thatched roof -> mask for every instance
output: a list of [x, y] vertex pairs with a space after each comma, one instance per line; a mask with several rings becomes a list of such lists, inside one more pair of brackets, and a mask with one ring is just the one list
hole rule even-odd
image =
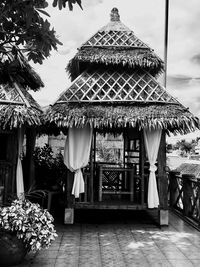
[[12, 51], [8, 51], [7, 53], [0, 53], [0, 84], [4, 84], [11, 83], [12, 85], [13, 80], [23, 87], [28, 87], [28, 89], [32, 89], [32, 90], [36, 91], [40, 89], [40, 87], [44, 87], [44, 85], [40, 77], [29, 64], [25, 57], [19, 49], [12, 49]]
[[126, 67], [131, 69], [140, 68], [144, 68], [148, 70], [151, 74], [155, 76], [164, 70], [164, 63], [154, 52], [151, 48], [135, 36], [134, 32], [132, 31], [121, 22], [117, 9], [113, 8], [111, 12], [111, 21], [105, 26], [101, 29], [80, 47], [78, 52], [75, 56], [69, 63], [67, 69], [73, 81], [81, 72], [90, 66], [94, 64], [93, 69], [96, 64], [115, 65]]
[[102, 130], [110, 131], [112, 129], [119, 130], [125, 127], [138, 127], [141, 129], [145, 127], [160, 127], [171, 132], [187, 133], [194, 130], [199, 127], [199, 120], [195, 117], [160, 85], [151, 74], [144, 70], [136, 70], [133, 72], [129, 72], [121, 70], [101, 70], [88, 70], [82, 73], [72, 84], [66, 91], [62, 93], [54, 105], [53, 105], [46, 111], [45, 120], [47, 125], [52, 126], [56, 126], [61, 128], [74, 126], [81, 127], [88, 123], [93, 127]]
[[21, 127], [22, 125], [33, 126], [39, 126], [41, 123], [41, 119], [42, 111], [40, 107], [30, 94], [23, 87], [18, 85], [17, 83], [13, 82], [13, 84], [1, 84], [0, 87], [0, 129], [11, 129]]
[[155, 128], [160, 127], [166, 130], [166, 132], [181, 133], [187, 133], [200, 127], [199, 120], [186, 108], [166, 91], [164, 87], [160, 85], [154, 75], [163, 69], [163, 62], [154, 53], [150, 48], [135, 36], [133, 32], [120, 22], [117, 8], [113, 9], [111, 15], [111, 22], [98, 32], [83, 45], [75, 57], [68, 66], [70, 74], [75, 78], [70, 87], [61, 94], [56, 102], [46, 111], [45, 118], [46, 125], [51, 129], [58, 128], [62, 130], [72, 126], [81, 127], [88, 124], [97, 129], [104, 132], [113, 131], [113, 132], [120, 131], [126, 127], [138, 127], [140, 130], [146, 127]]
[[161, 103], [157, 104], [149, 103], [138, 104], [138, 103], [124, 105], [120, 104], [110, 105], [109, 103], [105, 104], [79, 103], [55, 103], [46, 113], [45, 120], [47, 125], [50, 127], [68, 128], [73, 126], [82, 127], [88, 123], [94, 128], [107, 131], [114, 131], [122, 129], [126, 127], [139, 127], [139, 129], [146, 127], [160, 127], [173, 133], [180, 133], [185, 134], [195, 130], [197, 128], [199, 128], [199, 120], [190, 113], [186, 107], [185, 109], [182, 105], [174, 104], [169, 104]]

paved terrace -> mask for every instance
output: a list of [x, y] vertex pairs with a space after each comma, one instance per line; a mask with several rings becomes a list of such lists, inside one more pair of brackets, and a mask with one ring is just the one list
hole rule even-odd
[[160, 228], [143, 212], [136, 212], [130, 211], [126, 212], [96, 211], [83, 211], [76, 215], [76, 223], [73, 225], [64, 225], [58, 222], [56, 226], [58, 233], [58, 237], [48, 250], [43, 250], [35, 254], [28, 254], [21, 266], [27, 267], [31, 266], [40, 267], [45, 266], [68, 267], [115, 267], [131, 267], [138, 266], [143, 267], [150, 266], [154, 267], [159, 266], [172, 266], [181, 267], [200, 266], [200, 233], [171, 212], [170, 217], [170, 223], [169, 227]]

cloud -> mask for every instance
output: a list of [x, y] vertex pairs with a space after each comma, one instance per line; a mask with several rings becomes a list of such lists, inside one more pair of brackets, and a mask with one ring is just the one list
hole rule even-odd
[[200, 54], [198, 54], [194, 55], [191, 59], [191, 61], [199, 65], [200, 65]]
[[97, 5], [98, 4], [102, 4], [103, 2], [103, 0], [85, 0], [87, 1], [82, 1], [83, 10], [84, 9], [89, 7], [93, 7]]

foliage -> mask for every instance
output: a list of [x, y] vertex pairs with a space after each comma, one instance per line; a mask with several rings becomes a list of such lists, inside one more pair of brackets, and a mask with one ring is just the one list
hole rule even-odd
[[61, 153], [56, 154], [56, 156], [53, 155], [53, 152], [51, 147], [47, 144], [46, 143], [44, 147], [36, 147], [34, 153], [34, 159], [36, 170], [36, 182], [38, 187], [42, 189], [52, 189], [52, 187], [56, 186], [58, 187], [63, 185], [63, 178], [65, 174], [66, 170], [66, 166], [65, 166], [63, 161], [63, 157]]
[[58, 6], [60, 10], [64, 7], [64, 8], [66, 7], [66, 3], [68, 3], [69, 10], [73, 10], [73, 4], [76, 4], [77, 3], [80, 7], [82, 10], [81, 0], [55, 0], [53, 1], [53, 5], [54, 7]]
[[103, 142], [98, 142], [97, 145], [97, 150], [96, 148], [97, 156], [97, 157], [100, 161], [112, 163], [117, 163], [122, 164], [122, 159], [120, 158], [118, 153], [116, 153], [115, 149], [110, 147]]
[[193, 149], [194, 151], [194, 148], [196, 144], [195, 140], [190, 141], [192, 142], [186, 141], [184, 138], [183, 140], [177, 141], [176, 146], [175, 144], [175, 149], [179, 149], [187, 154], [191, 152]]
[[10, 206], [1, 208], [0, 211], [0, 229], [3, 230], [14, 233], [20, 239], [22, 239], [25, 244], [28, 251], [33, 250], [31, 251], [36, 251], [42, 248], [48, 248], [57, 235], [53, 223], [54, 219], [50, 213], [46, 210], [41, 208], [38, 204], [32, 203], [28, 200], [14, 200]]
[[[51, 17], [45, 10], [49, 3], [45, 0], [1, 0], [0, 3], [0, 68], [6, 65], [7, 68], [13, 68], [15, 65], [15, 60], [13, 60], [13, 55], [19, 62], [20, 60], [19, 51], [22, 51], [26, 53], [28, 60], [31, 60], [35, 63], [42, 63], [44, 59], [48, 57], [52, 49], [57, 49], [57, 45], [62, 43], [57, 39], [55, 30], [51, 26], [48, 20], [43, 18], [45, 16]], [[77, 4], [81, 7], [81, 0], [53, 0], [53, 6], [57, 6], [57, 4], [60, 9], [66, 6], [66, 2], [68, 2], [69, 9], [72, 10], [73, 8], [73, 4]]]

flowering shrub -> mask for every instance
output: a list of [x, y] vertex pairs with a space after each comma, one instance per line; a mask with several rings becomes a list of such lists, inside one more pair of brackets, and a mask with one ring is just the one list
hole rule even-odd
[[39, 204], [32, 203], [28, 200], [14, 200], [11, 204], [11, 206], [0, 208], [0, 229], [6, 231], [15, 233], [18, 238], [23, 240], [28, 251], [32, 250], [33, 251], [39, 250], [42, 248], [48, 248], [51, 244], [51, 243], [57, 236], [53, 223], [54, 220], [51, 214], [46, 210], [41, 208]]

